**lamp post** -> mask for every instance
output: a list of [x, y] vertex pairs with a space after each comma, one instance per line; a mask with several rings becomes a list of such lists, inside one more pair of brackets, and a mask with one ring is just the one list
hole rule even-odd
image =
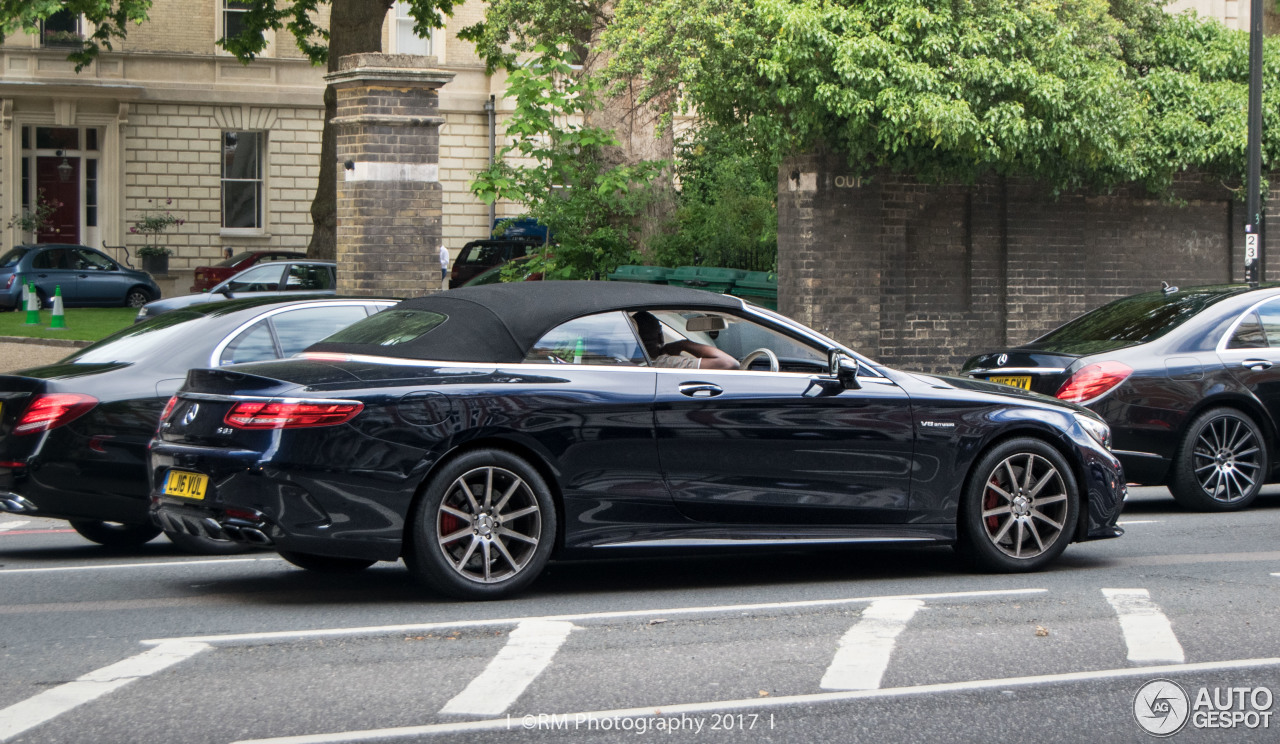
[[1250, 72], [1248, 114], [1248, 162], [1245, 239], [1245, 276], [1249, 286], [1257, 286], [1264, 266], [1264, 252], [1261, 236], [1262, 231], [1261, 182], [1262, 97], [1263, 0], [1251, 0], [1250, 35]]

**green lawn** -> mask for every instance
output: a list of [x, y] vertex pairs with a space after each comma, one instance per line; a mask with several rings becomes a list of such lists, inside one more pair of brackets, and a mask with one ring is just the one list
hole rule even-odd
[[17, 336], [39, 338], [59, 338], [81, 340], [97, 340], [131, 325], [138, 312], [137, 308], [70, 308], [65, 311], [66, 329], [50, 330], [51, 310], [41, 310], [39, 325], [26, 325], [26, 311], [0, 312], [0, 336]]

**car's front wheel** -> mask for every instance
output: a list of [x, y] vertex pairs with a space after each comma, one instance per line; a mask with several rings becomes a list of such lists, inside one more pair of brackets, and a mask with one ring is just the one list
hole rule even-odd
[[125, 301], [125, 307], [140, 308], [145, 305], [153, 299], [148, 291], [135, 287], [126, 294]]
[[1260, 429], [1249, 416], [1234, 408], [1217, 408], [1206, 411], [1192, 421], [1178, 453], [1169, 487], [1175, 499], [1184, 507], [1200, 511], [1232, 511], [1246, 508], [1255, 500], [1266, 477], [1268, 462], [1266, 444]]
[[83, 537], [93, 542], [110, 547], [136, 547], [148, 542], [160, 534], [161, 530], [153, 525], [109, 522], [96, 520], [71, 520], [70, 524], [75, 531]]
[[496, 599], [506, 597], [528, 586], [539, 575], [549, 558], [556, 529], [556, 515], [552, 497], [542, 477], [528, 462], [504, 450], [483, 449], [466, 453], [445, 465], [430, 481], [415, 511], [410, 545], [404, 559], [415, 575], [428, 586], [447, 595], [464, 599]]
[[1037, 439], [1017, 438], [998, 444], [980, 458], [965, 489], [958, 528], [958, 549], [981, 569], [1000, 572], [1020, 572], [1038, 570], [1059, 556], [1070, 542], [1079, 507], [1079, 494], [1076, 481], [1064, 457], [1050, 445]]

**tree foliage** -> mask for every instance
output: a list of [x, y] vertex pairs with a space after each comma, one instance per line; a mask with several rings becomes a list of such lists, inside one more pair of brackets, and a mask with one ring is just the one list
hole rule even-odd
[[[1178, 171], [1193, 168], [1234, 180], [1243, 176], [1246, 133], [1247, 35], [1189, 15], [1165, 15], [1156, 0], [887, 0], [871, 3], [854, 0], [619, 0], [605, 40], [614, 53], [610, 72], [616, 79], [644, 79], [648, 96], [679, 90], [686, 105], [709, 121], [742, 129], [754, 141], [783, 153], [827, 145], [846, 153], [851, 167], [867, 172], [883, 168], [930, 178], [971, 179], [987, 173], [1028, 175], [1062, 187], [1139, 182], [1158, 192], [1167, 188]], [[1264, 158], [1273, 162], [1280, 142], [1280, 97], [1269, 91], [1265, 106], [1269, 130]], [[1280, 80], [1280, 39], [1267, 40], [1265, 80]]]
[[478, 174], [471, 191], [488, 204], [503, 198], [525, 205], [528, 214], [549, 228], [557, 244], [550, 253], [535, 258], [521, 270], [542, 273], [548, 278], [590, 278], [606, 274], [635, 257], [629, 227], [646, 204], [647, 186], [660, 172], [664, 163], [648, 161], [623, 165], [610, 165], [603, 156], [603, 149], [617, 144], [612, 132], [581, 123], [583, 115], [598, 105], [594, 80], [574, 75], [566, 42], [556, 44], [535, 44], [534, 56], [509, 68], [507, 95], [514, 100], [514, 110], [506, 122], [506, 134], [511, 140], [491, 167]]

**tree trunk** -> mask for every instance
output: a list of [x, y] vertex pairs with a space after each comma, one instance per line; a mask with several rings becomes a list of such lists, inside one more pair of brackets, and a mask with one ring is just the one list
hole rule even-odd
[[[359, 53], [381, 52], [382, 26], [394, 0], [331, 0], [330, 38], [327, 70], [332, 73], [338, 69], [338, 61], [342, 56]], [[336, 255], [336, 131], [332, 124], [336, 111], [336, 96], [331, 86], [326, 86], [324, 94], [325, 114], [317, 189], [311, 209], [313, 231], [307, 251], [308, 258], [332, 260]]]

